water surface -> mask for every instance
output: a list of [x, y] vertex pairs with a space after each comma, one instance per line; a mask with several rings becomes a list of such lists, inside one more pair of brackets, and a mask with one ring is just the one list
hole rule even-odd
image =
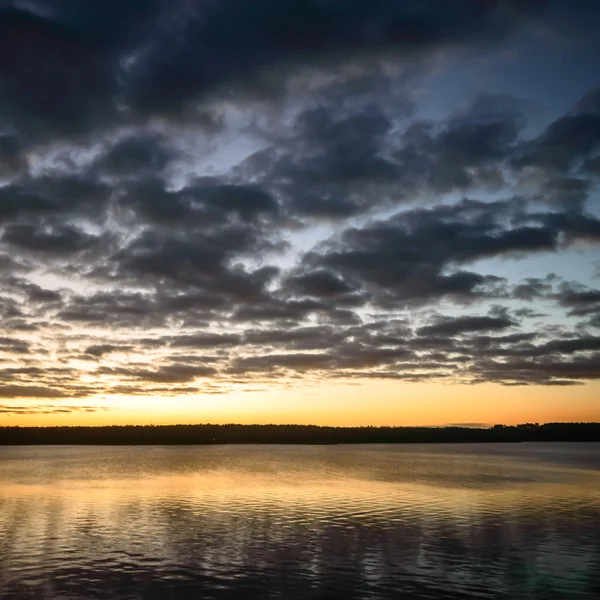
[[305, 599], [470, 598], [511, 599], [590, 599], [600, 597], [600, 444], [532, 444], [318, 446], [80, 447], [0, 447], [0, 599], [175, 599], [184, 598]]

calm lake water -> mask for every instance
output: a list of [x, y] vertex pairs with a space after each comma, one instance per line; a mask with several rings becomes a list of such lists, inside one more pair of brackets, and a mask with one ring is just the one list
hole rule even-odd
[[466, 598], [521, 599], [600, 599], [600, 444], [539, 444], [324, 446], [93, 447], [0, 447], [0, 599], [177, 599], [182, 598], [303, 599]]

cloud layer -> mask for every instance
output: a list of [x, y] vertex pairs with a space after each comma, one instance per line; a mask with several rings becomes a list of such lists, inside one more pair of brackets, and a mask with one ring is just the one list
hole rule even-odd
[[[157, 2], [41, 1], [0, 8], [0, 398], [41, 400], [45, 403], [0, 408], [0, 413], [52, 412], [45, 400], [129, 395], [219, 394], [259, 385], [286, 386], [326, 379], [493, 382], [509, 385], [573, 385], [600, 378], [600, 292], [593, 282], [547, 271], [520, 277], [518, 265], [544, 258], [598, 253], [600, 226], [596, 205], [600, 150], [600, 87], [593, 87], [568, 110], [537, 127], [532, 103], [502, 92], [466, 97], [460, 108], [425, 114], [417, 91], [441, 66], [473, 53], [499, 52], [507, 41], [542, 29], [548, 35], [586, 33], [598, 20], [597, 10], [558, 2], [460, 0], [449, 11], [447, 2], [238, 0]], [[67, 410], [92, 410], [87, 402]]]

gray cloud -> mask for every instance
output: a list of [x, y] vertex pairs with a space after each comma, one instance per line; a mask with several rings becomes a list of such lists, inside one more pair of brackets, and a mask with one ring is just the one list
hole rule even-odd
[[114, 409], [109, 407], [94, 405], [67, 405], [45, 404], [16, 405], [0, 404], [0, 414], [15, 415], [37, 415], [41, 414], [48, 415], [54, 414], [85, 413], [107, 412]]
[[[91, 0], [83, 6], [71, 1], [51, 2], [47, 17], [10, 6], [1, 9], [0, 54], [6, 57], [2, 64], [2, 108], [28, 138], [87, 135], [101, 127], [155, 115], [194, 115], [194, 102], [230, 88], [250, 96], [271, 96], [290, 73], [309, 66], [323, 68], [332, 63], [345, 64], [363, 55], [384, 55], [396, 59], [461, 45], [485, 46], [500, 40], [536, 14], [533, 2], [494, 1], [483, 6], [475, 0], [466, 0], [449, 10], [445, 3], [437, 0], [426, 3], [382, 1], [341, 3], [291, 1], [284, 10], [275, 0], [260, 0], [251, 7], [241, 0], [227, 0], [214, 4], [175, 1], [166, 5], [158, 1], [121, 3]], [[201, 110], [196, 120], [207, 120]]]
[[[3, 398], [87, 398], [103, 394], [162, 395], [218, 393], [264, 380], [290, 385], [295, 381], [320, 378], [491, 381], [507, 384], [568, 385], [597, 378], [600, 297], [594, 287], [548, 275], [509, 278], [497, 261], [523, 261], [600, 243], [600, 221], [590, 199], [596, 191], [600, 145], [600, 93], [594, 87], [568, 111], [531, 133], [531, 104], [504, 94], [477, 95], [446, 115], [424, 117], [417, 85], [442, 57], [490, 49], [531, 23], [551, 31], [595, 31], [598, 9], [573, 7], [573, 3], [462, 0], [449, 8], [446, 0], [349, 2], [303, 1], [139, 2], [50, 0], [44, 16], [12, 7], [0, 8], [0, 393]], [[32, 405], [31, 412], [51, 410], [46, 404]]]
[[516, 324], [512, 320], [506, 317], [477, 316], [473, 317], [445, 318], [439, 320], [434, 324], [419, 328], [416, 332], [420, 335], [453, 335], [473, 332], [502, 330], [510, 327]]
[[60, 390], [48, 388], [41, 386], [0, 385], [0, 398], [65, 398], [66, 394]]

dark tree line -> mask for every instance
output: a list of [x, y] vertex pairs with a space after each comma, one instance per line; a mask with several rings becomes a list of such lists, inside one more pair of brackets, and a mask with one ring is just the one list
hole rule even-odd
[[0, 427], [0, 445], [61, 444], [119, 445], [142, 444], [168, 445], [179, 444], [335, 444], [358, 443], [446, 443], [469, 442], [523, 442], [546, 441], [600, 441], [600, 423], [547, 423], [542, 425], [536, 424], [523, 424], [515, 426], [496, 425], [490, 428], [444, 427], [324, 427], [308, 425], [243, 425], [227, 424], [223, 425], [205, 424], [196, 425], [69, 427]]

